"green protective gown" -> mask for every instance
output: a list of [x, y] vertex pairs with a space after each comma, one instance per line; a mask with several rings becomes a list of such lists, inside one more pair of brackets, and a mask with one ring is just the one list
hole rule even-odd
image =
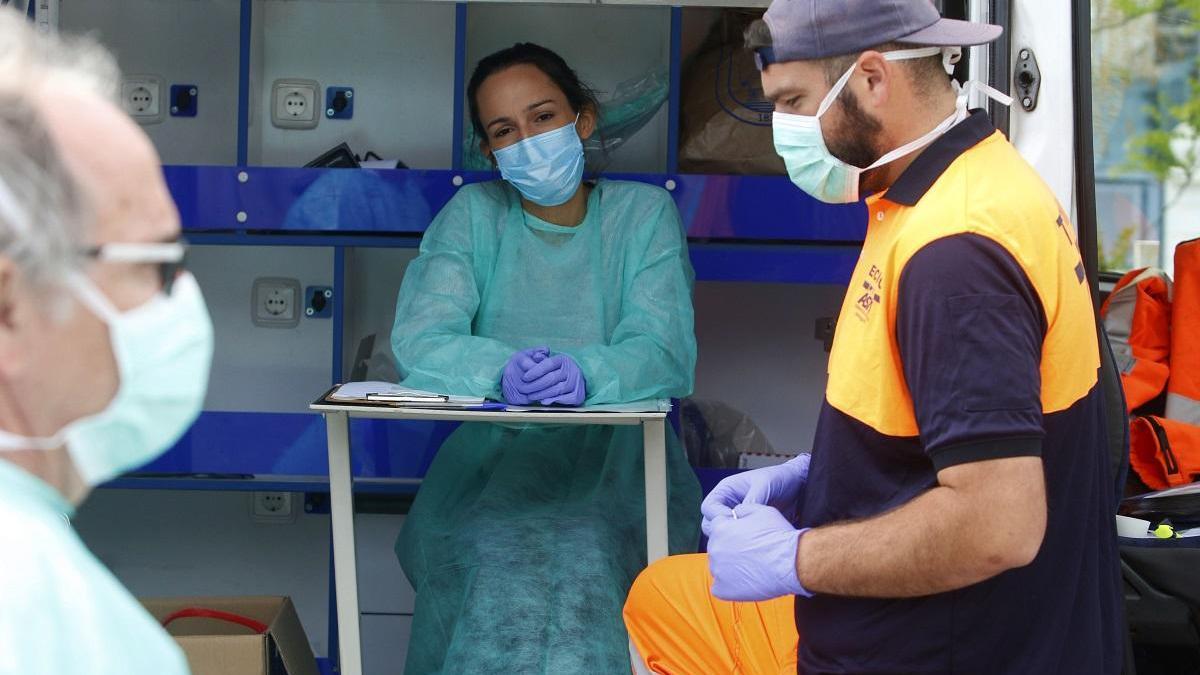
[[58, 675], [84, 673], [91, 675], [186, 675], [189, 671], [182, 651], [172, 638], [83, 544], [67, 519], [74, 510], [55, 489], [7, 461], [0, 459], [0, 535], [6, 543], [0, 582], [0, 675]]
[[[463, 425], [440, 447], [397, 542], [396, 553], [418, 596], [406, 667], [408, 675], [435, 673], [629, 673], [630, 663], [621, 612], [628, 588], [646, 561], [642, 438], [639, 427]], [[406, 386], [499, 399], [502, 368], [515, 351], [542, 345], [574, 357], [586, 377], [588, 405], [685, 396], [692, 391], [696, 353], [691, 296], [692, 274], [678, 212], [664, 190], [641, 184], [601, 181], [590, 191], [585, 221], [573, 229], [543, 222], [523, 211], [517, 192], [501, 181], [462, 188], [427, 230], [418, 257], [409, 267], [400, 293], [392, 344]], [[694, 551], [698, 537], [700, 488], [673, 433], [667, 433], [671, 553]]]

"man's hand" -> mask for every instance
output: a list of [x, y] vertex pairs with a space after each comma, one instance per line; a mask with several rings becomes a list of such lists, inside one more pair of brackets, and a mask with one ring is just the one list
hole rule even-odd
[[715, 518], [732, 515], [733, 509], [740, 504], [760, 504], [774, 507], [788, 520], [794, 519], [807, 479], [811, 455], [806, 452], [783, 464], [740, 473], [722, 480], [702, 502], [701, 509], [703, 517], [702, 528], [705, 534], [711, 537], [712, 522]]
[[799, 582], [796, 564], [797, 545], [801, 537], [808, 530], [798, 530], [773, 507], [756, 504], [742, 504], [734, 508], [729, 515], [718, 516], [712, 522], [708, 553], [710, 569], [714, 579], [712, 594], [725, 601], [761, 601], [788, 595], [810, 595]]

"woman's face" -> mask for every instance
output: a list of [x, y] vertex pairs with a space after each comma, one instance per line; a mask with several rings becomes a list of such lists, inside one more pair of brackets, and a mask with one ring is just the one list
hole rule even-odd
[[[518, 64], [493, 74], [483, 81], [475, 95], [480, 118], [485, 130], [485, 136], [481, 143], [483, 154], [490, 156], [492, 151], [499, 150], [531, 137], [561, 128], [575, 121], [576, 115], [563, 92], [548, 75], [532, 64]], [[585, 108], [580, 114], [576, 129], [581, 139], [587, 139], [593, 133], [595, 122], [594, 112]]]

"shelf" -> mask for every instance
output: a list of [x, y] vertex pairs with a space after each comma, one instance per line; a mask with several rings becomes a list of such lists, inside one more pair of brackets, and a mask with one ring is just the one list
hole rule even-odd
[[[328, 492], [325, 423], [320, 415], [246, 412], [204, 412], [180, 442], [152, 464], [101, 486], [108, 489], [140, 489], [155, 490]], [[356, 492], [367, 494], [410, 494], [415, 492], [439, 446], [458, 425], [453, 423], [403, 422], [351, 419], [351, 443]], [[696, 473], [705, 484], [721, 480], [730, 470], [700, 468]]]
[[[181, 481], [195, 480], [184, 476], [199, 474], [222, 485], [247, 485], [256, 480], [301, 484], [326, 482], [328, 474], [325, 423], [320, 415], [304, 413], [204, 412], [190, 430], [174, 447], [137, 473], [152, 475], [148, 478], [122, 478], [113, 487], [149, 487], [167, 484], [175, 486]], [[354, 476], [360, 479], [409, 479], [422, 477], [437, 449], [458, 424], [451, 423], [417, 422], [388, 422], [376, 420], [353, 420], [350, 425]], [[270, 489], [255, 487], [242, 489]]]
[[860, 252], [857, 246], [845, 246], [702, 244], [692, 243], [688, 249], [698, 281], [708, 281], [848, 285]]
[[[432, 217], [449, 201], [459, 186], [496, 178], [492, 173], [437, 171], [199, 167], [167, 167], [168, 182], [179, 206], [186, 234], [194, 244], [268, 246], [415, 247]], [[667, 187], [677, 204], [691, 240], [690, 252], [698, 280], [847, 284], [867, 225], [862, 205], [832, 206], [817, 202], [794, 187], [785, 177], [763, 176], [675, 175], [636, 174], [612, 176]]]
[[[296, 169], [284, 168], [165, 166], [168, 185], [179, 207], [186, 233], [262, 234], [267, 233], [364, 235], [420, 234], [461, 185], [495, 179], [495, 173], [418, 170]], [[678, 207], [690, 237], [713, 241], [760, 241], [842, 243], [862, 241], [867, 219], [862, 204], [843, 206], [824, 205], [796, 189], [785, 176], [617, 174], [605, 178], [643, 182], [668, 188]]]
[[[131, 474], [101, 485], [106, 489], [166, 490], [235, 492], [257, 491], [264, 492], [286, 492], [329, 493], [328, 477], [318, 476], [253, 476], [245, 478], [230, 478], [200, 474], [152, 475]], [[415, 494], [420, 485], [421, 479], [355, 479], [355, 492], [361, 494]]]

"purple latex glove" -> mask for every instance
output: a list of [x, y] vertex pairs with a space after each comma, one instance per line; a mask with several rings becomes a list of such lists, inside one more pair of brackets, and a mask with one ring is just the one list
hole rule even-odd
[[510, 358], [503, 371], [501, 382], [501, 389], [506, 402], [513, 405], [529, 405], [534, 401], [519, 390], [519, 386], [524, 383], [523, 376], [530, 370], [545, 360], [549, 354], [549, 349], [545, 347], [540, 347], [516, 352]]
[[706, 536], [711, 536], [710, 530], [713, 519], [723, 516], [730, 516], [734, 507], [740, 504], [759, 504], [774, 507], [788, 520], [793, 520], [803, 496], [803, 489], [807, 481], [811, 455], [805, 452], [783, 464], [735, 474], [722, 480], [702, 502], [701, 509], [703, 517], [702, 528]]
[[517, 385], [518, 391], [530, 399], [545, 405], [561, 404], [568, 406], [580, 406], [586, 398], [586, 384], [584, 376], [580, 368], [573, 358], [565, 354], [553, 354], [525, 372], [523, 376], [523, 382]]
[[730, 601], [763, 601], [788, 595], [813, 596], [801, 584], [797, 574], [797, 550], [801, 536], [809, 530], [797, 530], [776, 508], [758, 504], [741, 504], [728, 515], [718, 517], [712, 523], [708, 551], [709, 566], [714, 579], [712, 594], [719, 599]]

